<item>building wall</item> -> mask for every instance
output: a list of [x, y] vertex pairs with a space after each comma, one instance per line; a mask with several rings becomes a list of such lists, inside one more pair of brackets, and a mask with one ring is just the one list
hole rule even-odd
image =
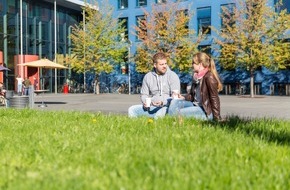
[[[22, 36], [22, 47], [23, 47], [22, 51], [23, 55], [35, 55], [41, 58], [46, 58], [53, 60], [55, 56], [55, 42], [57, 45], [57, 54], [62, 54], [64, 55], [68, 53], [70, 44], [67, 37], [69, 34], [70, 26], [82, 21], [80, 8], [76, 10], [69, 7], [64, 7], [57, 4], [57, 20], [56, 24], [57, 30], [57, 37], [55, 40], [54, 25], [55, 27], [54, 18], [54, 5], [52, 2], [41, 0], [23, 0], [22, 7], [22, 35], [20, 33], [20, 0], [0, 0], [0, 49], [3, 53], [3, 62], [5, 66], [12, 70], [4, 73], [4, 81], [9, 90], [14, 90], [15, 76], [19, 70], [15, 67], [16, 63], [20, 63], [20, 60], [14, 60], [15, 57], [20, 59], [21, 49], [21, 45], [20, 41]], [[47, 84], [46, 88], [53, 90], [54, 82], [54, 73], [49, 69], [43, 69], [40, 76], [43, 81]], [[62, 83], [66, 74], [65, 71], [58, 71], [58, 83]], [[23, 78], [28, 76], [23, 76], [30, 72], [22, 72], [21, 74]]]
[[[263, 69], [256, 72], [255, 81], [255, 90], [257, 94], [269, 94], [290, 95], [289, 87], [290, 81], [290, 74], [289, 70], [285, 70], [277, 72], [272, 72], [264, 67]], [[157, 0], [147, 0], [147, 5], [142, 6], [138, 6], [137, 2], [144, 2], [144, 0], [110, 0], [111, 5], [115, 6], [115, 16], [119, 18], [128, 18], [128, 33], [129, 39], [132, 43], [131, 54], [134, 54], [138, 42], [134, 34], [134, 28], [133, 28], [136, 24], [136, 16], [144, 15], [143, 10], [151, 11], [151, 5], [157, 2]], [[190, 22], [189, 27], [195, 29], [195, 31], [198, 31], [198, 12], [201, 8], [210, 7], [210, 15], [211, 25], [218, 29], [221, 27], [221, 21], [220, 17], [221, 9], [221, 5], [229, 4], [235, 2], [235, 0], [185, 0], [181, 2], [181, 7], [187, 8], [195, 13]], [[237, 86], [246, 86], [247, 92], [248, 94], [249, 90], [249, 75], [242, 71], [230, 72], [224, 71], [220, 71], [221, 76], [224, 82], [225, 86], [223, 93], [228, 94], [235, 94]], [[213, 33], [204, 41], [199, 45], [212, 45], [212, 40], [215, 34]], [[183, 83], [189, 83], [190, 77], [182, 75], [180, 75]], [[285, 3], [284, 8], [287, 8], [290, 13], [290, 9], [289, 0], [284, 0]], [[269, 0], [268, 3], [269, 6], [274, 6], [275, 0]], [[217, 53], [212, 51], [212, 56], [218, 56], [214, 53]], [[132, 71], [132, 75], [134, 75], [134, 71]], [[137, 84], [141, 82], [136, 81]]]

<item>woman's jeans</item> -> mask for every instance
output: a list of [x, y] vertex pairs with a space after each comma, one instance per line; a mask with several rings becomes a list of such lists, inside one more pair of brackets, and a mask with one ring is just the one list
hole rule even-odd
[[213, 118], [212, 114], [207, 117], [202, 107], [194, 105], [192, 102], [183, 100], [184, 99], [173, 99], [170, 104], [170, 105], [168, 109], [168, 115], [173, 116], [179, 116], [177, 115], [188, 117], [194, 117], [198, 119], [207, 120], [212, 120]]
[[156, 119], [159, 118], [164, 117], [166, 114], [168, 107], [164, 106], [165, 107], [159, 107], [151, 106], [149, 109], [149, 110], [144, 109], [143, 105], [134, 105], [130, 107], [129, 107], [128, 111], [128, 115], [129, 117], [133, 117], [144, 116]]
[[22, 84], [18, 84], [17, 87], [17, 91], [18, 93], [22, 93]]

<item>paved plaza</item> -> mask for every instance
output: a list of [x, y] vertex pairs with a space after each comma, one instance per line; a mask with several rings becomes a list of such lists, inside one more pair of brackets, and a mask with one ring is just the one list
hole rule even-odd
[[[33, 109], [46, 110], [64, 110], [79, 111], [98, 112], [102, 112], [108, 114], [119, 114], [126, 115], [128, 108], [132, 105], [136, 104], [140, 104], [139, 95], [135, 94], [134, 95], [120, 94], [102, 94], [98, 95], [94, 94], [64, 94], [44, 93], [46, 94], [34, 96], [34, 103]], [[220, 95], [221, 103], [222, 116], [236, 115], [241, 117], [252, 118], [265, 118], [263, 117], [271, 118], [290, 119], [290, 96], [257, 96], [254, 98], [250, 98], [247, 96], [234, 96]], [[47, 107], [39, 107], [43, 100]]]

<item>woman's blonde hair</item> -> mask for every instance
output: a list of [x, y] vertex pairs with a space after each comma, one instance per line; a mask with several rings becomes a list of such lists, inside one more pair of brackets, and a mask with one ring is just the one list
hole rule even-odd
[[218, 91], [221, 91], [223, 89], [223, 85], [222, 84], [219, 76], [217, 72], [215, 64], [213, 59], [205, 53], [201, 52], [197, 52], [199, 53], [194, 54], [193, 58], [193, 62], [196, 64], [202, 64], [203, 66], [204, 67], [209, 69], [214, 76], [218, 82]]

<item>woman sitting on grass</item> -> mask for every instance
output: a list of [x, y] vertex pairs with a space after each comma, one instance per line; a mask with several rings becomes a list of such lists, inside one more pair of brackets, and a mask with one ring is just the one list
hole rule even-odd
[[213, 119], [218, 121], [221, 120], [220, 111], [220, 100], [218, 94], [218, 92], [222, 90], [222, 84], [219, 78], [215, 65], [214, 61], [205, 53], [199, 52], [193, 56], [193, 60], [192, 64], [194, 76], [193, 77], [191, 89], [188, 94], [184, 97], [179, 94], [179, 99], [172, 99], [168, 112], [169, 115], [178, 115], [199, 118], [197, 119], [211, 120]]

